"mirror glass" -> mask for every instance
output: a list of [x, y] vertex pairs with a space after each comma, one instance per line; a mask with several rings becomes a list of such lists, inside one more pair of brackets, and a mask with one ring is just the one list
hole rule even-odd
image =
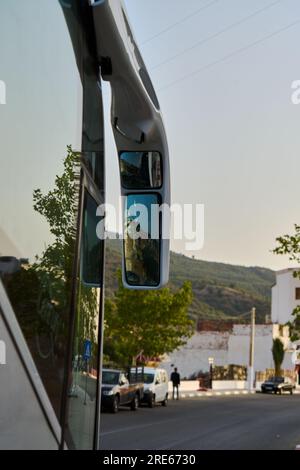
[[162, 186], [162, 170], [161, 157], [158, 152], [122, 152], [120, 155], [120, 165], [121, 183], [124, 188], [131, 189], [145, 189], [158, 188]]
[[125, 211], [124, 246], [125, 263], [124, 261], [126, 279], [128, 284], [134, 286], [155, 286], [159, 285], [160, 279], [160, 238], [159, 215], [159, 203], [160, 196], [157, 194], [135, 194], [126, 196]]
[[101, 282], [101, 265], [99, 261], [101, 258], [101, 241], [97, 238], [96, 228], [99, 220], [96, 216], [97, 204], [87, 191], [85, 192], [83, 222], [82, 227], [82, 245], [81, 268], [81, 277], [83, 284], [95, 287], [99, 287]]

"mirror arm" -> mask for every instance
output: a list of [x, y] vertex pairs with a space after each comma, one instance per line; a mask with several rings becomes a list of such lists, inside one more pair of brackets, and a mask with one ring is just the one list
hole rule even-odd
[[142, 144], [145, 140], [145, 135], [143, 131], [138, 130], [139, 134], [139, 138], [134, 138], [130, 136], [123, 130], [121, 128], [118, 124], [118, 119], [117, 116], [114, 120], [114, 124], [113, 125], [114, 129], [127, 139], [132, 141], [138, 144]]

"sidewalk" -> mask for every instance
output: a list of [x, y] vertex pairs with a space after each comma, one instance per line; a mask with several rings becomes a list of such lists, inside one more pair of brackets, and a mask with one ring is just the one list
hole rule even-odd
[[239, 390], [210, 390], [206, 391], [190, 391], [192, 392], [185, 391], [181, 393], [180, 394], [180, 398], [206, 397], [225, 396], [233, 396], [255, 394], [256, 392], [257, 391]]
[[[180, 398], [208, 397], [225, 396], [234, 396], [251, 395], [258, 393], [262, 393], [258, 390], [252, 390], [254, 391], [245, 390], [217, 390], [219, 391], [213, 390], [208, 390], [207, 392], [203, 391], [185, 391], [180, 393]], [[294, 394], [300, 395], [300, 390], [295, 390]], [[171, 399], [171, 394], [169, 391], [169, 399]]]
[[[242, 385], [240, 388], [209, 389], [206, 391], [199, 390], [199, 382], [195, 380], [193, 381], [182, 381], [181, 385], [179, 390], [181, 398], [207, 397], [224, 396], [237, 396], [248, 395], [257, 393], [261, 393], [260, 384], [257, 384], [256, 390], [250, 391]], [[173, 383], [169, 382], [169, 400], [172, 396], [172, 384]], [[300, 387], [297, 387], [293, 393], [299, 395], [300, 393]]]

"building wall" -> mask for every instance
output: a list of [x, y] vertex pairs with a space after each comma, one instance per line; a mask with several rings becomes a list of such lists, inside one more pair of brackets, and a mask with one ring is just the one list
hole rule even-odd
[[292, 319], [292, 312], [297, 305], [300, 305], [300, 300], [296, 300], [295, 295], [295, 290], [298, 286], [300, 288], [300, 278], [294, 278], [293, 273], [298, 269], [285, 269], [287, 270], [278, 271], [276, 274], [276, 284], [272, 288], [272, 322], [275, 323], [284, 324]]
[[[228, 349], [228, 363], [230, 364], [249, 365], [250, 343], [250, 325], [234, 325], [232, 334], [230, 335]], [[273, 325], [256, 325], [255, 330], [254, 361], [255, 370], [263, 370], [266, 368], [271, 368], [273, 365], [272, 353]]]
[[[166, 357], [162, 365], [170, 373], [175, 365], [178, 369], [183, 379], [201, 371], [209, 371], [208, 357], [213, 357], [215, 365], [221, 366], [223, 365], [234, 364], [247, 366], [249, 362], [250, 334], [250, 325], [233, 325], [231, 330], [226, 332], [203, 331], [195, 333], [189, 340], [185, 346]], [[279, 325], [265, 324], [267, 325], [256, 325], [255, 334], [254, 357], [254, 367], [255, 371], [262, 371], [268, 368], [273, 368], [272, 347], [273, 338], [280, 336], [287, 348], [289, 343], [288, 332], [287, 328], [280, 328]], [[293, 369], [294, 367], [291, 361], [291, 354], [286, 352], [283, 368], [288, 369]]]
[[169, 374], [173, 369], [174, 366], [178, 367], [180, 373], [182, 378], [187, 377], [202, 370], [203, 371], [208, 371], [208, 358], [213, 356], [217, 365], [226, 365], [228, 357], [228, 348], [229, 332], [220, 332], [206, 331], [204, 332], [197, 332], [190, 338], [185, 346], [170, 354], [162, 363], [162, 367], [166, 368]]

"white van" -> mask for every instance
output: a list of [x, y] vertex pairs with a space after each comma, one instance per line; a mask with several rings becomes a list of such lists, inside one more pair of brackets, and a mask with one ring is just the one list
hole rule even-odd
[[153, 407], [156, 403], [160, 403], [164, 406], [167, 406], [168, 398], [168, 375], [166, 370], [158, 368], [146, 367], [144, 369], [144, 394], [142, 402], [147, 403], [149, 407]]

